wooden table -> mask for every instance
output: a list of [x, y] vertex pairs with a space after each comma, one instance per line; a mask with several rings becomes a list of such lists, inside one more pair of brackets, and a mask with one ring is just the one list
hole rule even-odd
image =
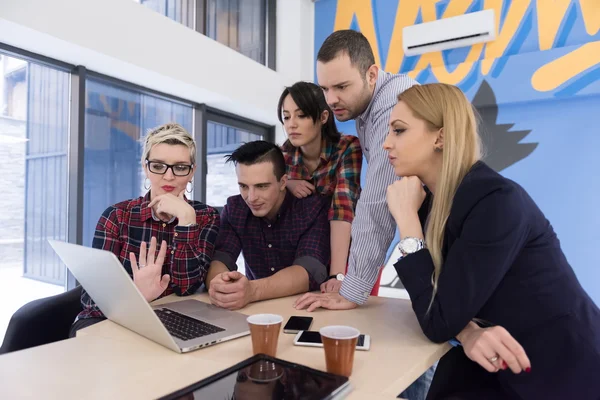
[[[76, 338], [5, 355], [0, 357], [0, 398], [43, 398], [47, 399], [84, 398], [104, 399], [111, 398], [148, 399], [162, 396], [220, 371], [252, 356], [250, 335], [185, 354], [176, 353], [110, 321], [105, 321], [80, 331]], [[282, 315], [285, 321], [292, 315], [311, 315], [314, 319], [311, 330], [317, 330], [323, 326], [337, 324], [350, 325], [371, 336], [371, 350], [356, 352], [351, 383], [354, 389], [347, 399], [393, 399], [449, 350], [449, 345], [430, 343], [421, 332], [408, 300], [371, 297], [366, 305], [347, 311], [320, 310], [310, 313], [293, 309], [292, 304], [296, 296], [249, 304], [241, 312], [248, 315], [258, 313], [273, 313]], [[293, 346], [294, 335], [280, 332], [277, 357], [325, 371], [324, 349]], [[193, 298], [208, 302], [206, 293], [183, 298], [171, 295], [152, 304], [156, 304]]]

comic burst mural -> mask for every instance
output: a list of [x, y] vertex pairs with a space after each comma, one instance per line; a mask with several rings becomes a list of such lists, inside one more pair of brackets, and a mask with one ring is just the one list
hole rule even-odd
[[[354, 29], [362, 32], [371, 43], [377, 64], [388, 72], [408, 74], [422, 83], [441, 82], [457, 85], [466, 93], [478, 110], [482, 120], [481, 134], [486, 150], [485, 161], [496, 170], [525, 187], [546, 215], [556, 230], [564, 250], [580, 281], [596, 303], [600, 303], [600, 216], [596, 210], [600, 192], [600, 158], [599, 154], [600, 144], [600, 0], [319, 0], [315, 5], [315, 55], [323, 41], [331, 32], [341, 29]], [[493, 42], [415, 56], [405, 56], [402, 47], [402, 27], [460, 15], [484, 9], [495, 9], [497, 36]], [[402, 288], [391, 265], [394, 260], [393, 250], [396, 238], [388, 253], [389, 260], [382, 275], [382, 288]], [[343, 132], [355, 134], [354, 122], [338, 124]]]

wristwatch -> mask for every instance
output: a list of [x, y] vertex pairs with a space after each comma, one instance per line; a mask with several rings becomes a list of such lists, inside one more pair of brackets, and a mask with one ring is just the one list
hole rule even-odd
[[412, 237], [407, 237], [403, 239], [398, 243], [398, 247], [403, 257], [416, 252], [424, 248], [425, 248], [425, 244], [424, 240], [418, 238]]
[[325, 280], [327, 281], [334, 278], [338, 280], [339, 281], [343, 281], [345, 277], [345, 275], [341, 273], [339, 273], [335, 275], [331, 275]]

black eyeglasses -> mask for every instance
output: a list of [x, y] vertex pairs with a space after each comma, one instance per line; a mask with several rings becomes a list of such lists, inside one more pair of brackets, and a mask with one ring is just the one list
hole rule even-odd
[[151, 173], [157, 174], [164, 175], [170, 168], [174, 176], [188, 176], [193, 169], [193, 165], [181, 164], [170, 165], [165, 163], [155, 161], [151, 161], [147, 159], [146, 162], [149, 169]]

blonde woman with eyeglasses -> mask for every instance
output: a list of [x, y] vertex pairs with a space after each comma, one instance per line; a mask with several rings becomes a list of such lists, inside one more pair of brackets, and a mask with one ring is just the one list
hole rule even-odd
[[[191, 185], [196, 167], [196, 145], [192, 136], [181, 125], [169, 123], [151, 130], [145, 137], [141, 162], [149, 186], [145, 185], [147, 192], [144, 196], [121, 202], [107, 208], [98, 221], [93, 240], [92, 247], [110, 251], [118, 257], [140, 291], [149, 302], [172, 293], [182, 296], [194, 293], [203, 282], [212, 258], [219, 228], [220, 220], [217, 210], [200, 202], [186, 199], [186, 188]], [[77, 330], [100, 321], [105, 318], [90, 296], [84, 290], [81, 299], [83, 310], [77, 317], [69, 335], [74, 336]]]
[[564, 255], [552, 226], [525, 190], [516, 183], [498, 174], [480, 160], [480, 144], [474, 110], [464, 94], [455, 86], [437, 83], [412, 87], [400, 94], [390, 116], [389, 133], [383, 144], [396, 175], [403, 178], [389, 186], [387, 194], [388, 207], [397, 223], [400, 235], [399, 249], [402, 255], [394, 266], [411, 298], [413, 308], [424, 333], [433, 342], [450, 342], [456, 346], [439, 362], [427, 399], [600, 399], [600, 311], [581, 286]]

